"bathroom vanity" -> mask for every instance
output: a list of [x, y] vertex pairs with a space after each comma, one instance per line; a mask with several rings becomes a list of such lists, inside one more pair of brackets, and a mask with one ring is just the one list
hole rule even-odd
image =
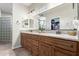
[[46, 33], [42, 33], [28, 32], [21, 32], [21, 43], [22, 47], [29, 51], [29, 53], [30, 51], [32, 55], [35, 56], [75, 56], [79, 55], [79, 41], [77, 37], [76, 36], [72, 36], [64, 34], [56, 34]]

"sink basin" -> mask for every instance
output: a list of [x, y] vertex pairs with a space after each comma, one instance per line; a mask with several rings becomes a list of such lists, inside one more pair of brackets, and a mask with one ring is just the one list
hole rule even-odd
[[68, 32], [69, 35], [76, 36], [77, 33], [73, 31]]

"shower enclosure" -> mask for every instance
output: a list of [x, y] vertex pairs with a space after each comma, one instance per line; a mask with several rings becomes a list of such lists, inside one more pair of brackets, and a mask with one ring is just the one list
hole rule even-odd
[[12, 40], [12, 21], [11, 17], [0, 17], [0, 41], [4, 41], [11, 42]]

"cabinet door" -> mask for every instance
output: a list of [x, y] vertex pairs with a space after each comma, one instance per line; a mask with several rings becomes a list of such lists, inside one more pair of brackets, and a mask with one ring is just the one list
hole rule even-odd
[[26, 39], [24, 42], [24, 47], [25, 45], [26, 50], [31, 51], [32, 45], [30, 41]]
[[39, 55], [42, 56], [51, 56], [51, 46], [45, 43], [40, 42], [39, 45]]
[[61, 49], [63, 48], [56, 47], [55, 48], [54, 53], [55, 51], [54, 55], [57, 56], [72, 56], [77, 55], [73, 52], [71, 52], [67, 50]]
[[25, 35], [26, 34], [21, 33], [21, 43], [22, 47], [24, 47]]
[[32, 49], [32, 55], [34, 56], [38, 56], [39, 54], [38, 46], [34, 46], [33, 44]]
[[21, 44], [23, 48], [24, 46], [24, 40], [25, 39], [21, 38]]
[[54, 46], [52, 46], [51, 49], [51, 55], [54, 56]]

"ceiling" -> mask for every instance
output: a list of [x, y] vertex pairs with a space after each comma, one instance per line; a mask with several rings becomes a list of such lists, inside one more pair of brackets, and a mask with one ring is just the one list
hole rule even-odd
[[20, 3], [26, 7], [28, 7], [32, 5], [34, 3]]
[[[12, 3], [0, 3], [0, 9], [2, 13], [12, 14]], [[27, 7], [28, 7], [33, 4], [31, 3], [19, 3]]]
[[31, 3], [23, 3], [23, 5], [26, 5], [24, 6], [28, 7], [33, 4]]
[[0, 3], [0, 8], [1, 12], [5, 13], [12, 14], [12, 3]]

